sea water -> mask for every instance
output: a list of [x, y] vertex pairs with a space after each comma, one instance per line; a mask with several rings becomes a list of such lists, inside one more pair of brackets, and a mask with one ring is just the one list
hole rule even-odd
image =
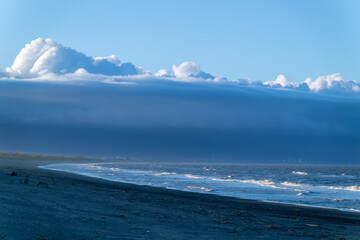
[[135, 163], [92, 163], [88, 164], [56, 164], [44, 166], [42, 168], [67, 172], [121, 182], [189, 191], [214, 194], [246, 199], [321, 207], [332, 208], [348, 211], [360, 211], [360, 166], [342, 166], [266, 165], [196, 164]]

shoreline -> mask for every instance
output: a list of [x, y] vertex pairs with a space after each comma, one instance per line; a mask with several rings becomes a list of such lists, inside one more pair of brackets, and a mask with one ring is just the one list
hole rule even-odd
[[[325, 208], [310, 207], [279, 203], [271, 203], [210, 194], [168, 189], [161, 187], [156, 187], [117, 182], [59, 171], [38, 168], [39, 165], [47, 165], [53, 163], [65, 163], [69, 161], [52, 161], [0, 160], [0, 207], [6, 210], [0, 213], [0, 239], [34, 239], [42, 237], [46, 239], [116, 239], [120, 236], [124, 239], [243, 239], [258, 237], [264, 239], [360, 239], [360, 213]], [[11, 172], [16, 172], [17, 176], [11, 176]]]
[[[321, 206], [305, 204], [299, 204], [283, 202], [271, 201], [244, 198], [233, 196], [224, 195], [208, 192], [200, 192], [182, 189], [173, 188], [169, 188], [164, 186], [158, 186], [129, 182], [113, 180], [98, 176], [87, 175], [87, 174], [62, 170], [58, 170], [45, 167], [53, 165], [51, 164], [49, 165], [42, 165], [37, 166], [38, 168], [50, 171], [61, 172], [81, 176], [108, 181], [116, 183], [125, 184], [130, 184], [147, 187], [160, 188], [166, 190], [174, 190], [184, 192], [188, 192], [200, 194], [210, 195], [214, 195], [220, 197], [226, 197], [249, 201], [256, 201], [261, 203], [265, 203], [282, 204], [295, 207], [303, 207], [323, 209], [333, 210], [337, 210], [343, 212], [359, 213], [360, 216], [360, 210], [345, 209], [341, 208]], [[100, 163], [105, 164], [112, 164], [117, 162], [111, 161], [106, 161]], [[145, 164], [148, 162], [137, 162], [141, 164]], [[76, 164], [78, 163], [71, 162], [70, 164]], [[199, 164], [197, 163], [188, 163], [191, 164]], [[127, 163], [122, 161], [119, 163]], [[84, 162], [85, 164], [90, 162]], [[268, 165], [274, 165], [273, 163]], [[130, 162], [133, 163], [138, 163], [136, 162]], [[152, 163], [151, 161], [147, 163]], [[168, 163], [171, 164], [173, 163]], [[248, 165], [250, 164], [245, 164]]]

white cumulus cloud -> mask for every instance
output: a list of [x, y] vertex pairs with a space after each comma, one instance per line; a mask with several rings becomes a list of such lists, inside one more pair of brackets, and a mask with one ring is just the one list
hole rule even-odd
[[268, 85], [274, 87], [293, 87], [297, 85], [289, 81], [289, 79], [282, 74], [279, 74], [275, 80], [273, 81], [268, 81], [264, 83], [264, 85]]
[[166, 69], [161, 69], [153, 75], [156, 77], [171, 77], [172, 75], [170, 71]]
[[306, 78], [305, 82], [309, 87], [310, 90], [315, 92], [324, 91], [345, 91], [350, 92], [348, 91], [359, 92], [360, 90], [360, 84], [359, 82], [345, 79], [341, 74], [338, 73], [330, 75], [318, 77], [314, 82], [311, 78]]
[[121, 65], [121, 61], [119, 59], [116, 55], [110, 55], [112, 56], [102, 57], [96, 57], [94, 58], [95, 62], [95, 64], [105, 60], [107, 60], [107, 61], [116, 65], [119, 66]]
[[198, 64], [192, 61], [187, 61], [180, 64], [172, 66], [172, 71], [165, 69], [161, 69], [154, 74], [145, 71], [131, 63], [124, 63], [115, 55], [104, 57], [91, 57], [84, 54], [73, 49], [62, 45], [50, 39], [46, 39], [38, 38], [25, 46], [16, 57], [12, 65], [4, 70], [0, 69], [0, 79], [11, 79], [35, 81], [62, 81], [71, 82], [78, 81], [82, 82], [87, 81], [95, 81], [120, 84], [127, 83], [135, 84], [139, 81], [155, 82], [158, 80], [165, 80], [179, 82], [193, 82], [205, 84], [210, 83], [226, 85], [230, 84], [235, 87], [241, 87], [289, 89], [306, 92], [333, 94], [356, 94], [360, 92], [360, 82], [353, 80], [348, 80], [338, 73], [325, 76], [320, 76], [314, 80], [308, 78], [302, 82], [294, 82], [282, 74], [279, 74], [275, 80], [261, 82], [243, 78], [236, 81], [230, 81], [223, 77], [216, 77], [209, 73], [203, 71]]
[[184, 62], [177, 66], [175, 65], [173, 65], [172, 69], [173, 69], [175, 77], [180, 78], [199, 78], [207, 80], [207, 79], [211, 79], [211, 80], [215, 79], [215, 77], [208, 73], [202, 71], [197, 63], [190, 61], [188, 62]]
[[177, 66], [175, 65], [174, 64], [172, 68], [176, 77], [183, 78], [194, 76], [196, 76], [201, 71], [199, 65], [194, 62], [185, 62]]
[[38, 38], [25, 46], [17, 56], [12, 66], [7, 68], [6, 71], [9, 76], [16, 77], [31, 78], [40, 76], [44, 74], [53, 73], [58, 75], [76, 72], [78, 69], [82, 68], [91, 73], [110, 75], [133, 75], [141, 73], [141, 70], [130, 63], [121, 63], [117, 57], [113, 55], [108, 57], [101, 57], [93, 58], [75, 50], [61, 45], [50, 39], [46, 39]]
[[357, 81], [345, 79], [340, 73], [333, 74], [324, 76], [320, 76], [314, 80], [310, 78], [305, 79], [305, 81], [301, 82], [291, 82], [288, 78], [281, 74], [279, 74], [275, 80], [271, 81], [267, 81], [262, 84], [255, 84], [256, 82], [245, 79], [246, 80], [240, 79], [238, 82], [243, 85], [254, 85], [267, 87], [274, 88], [282, 88], [298, 90], [303, 91], [308, 91], [316, 93], [320, 92], [325, 93], [330, 93], [334, 94], [343, 93], [355, 93], [360, 92], [360, 83]]

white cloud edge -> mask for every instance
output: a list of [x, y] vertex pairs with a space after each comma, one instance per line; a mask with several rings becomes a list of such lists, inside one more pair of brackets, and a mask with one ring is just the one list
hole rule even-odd
[[[12, 66], [4, 70], [0, 69], [0, 80], [6, 80], [60, 82], [77, 83], [91, 81], [98, 81], [116, 84], [136, 84], [140, 81], [149, 80], [162, 80], [182, 82], [210, 83], [235, 84], [235, 85], [295, 90], [318, 93], [318, 92], [339, 93], [360, 93], [360, 82], [353, 80], [348, 80], [338, 73], [324, 76], [320, 76], [314, 80], [308, 78], [301, 82], [291, 82], [284, 74], [279, 74], [275, 80], [262, 82], [248, 79], [240, 79], [232, 81], [220, 76], [216, 77], [201, 70], [200, 66], [196, 63], [191, 61], [172, 66], [172, 72], [167, 69], [161, 69], [154, 74], [142, 71], [141, 68], [129, 63], [122, 63], [116, 55], [104, 57], [89, 57], [75, 50], [63, 46], [50, 39], [46, 39], [38, 38], [25, 46], [20, 52], [16, 58]], [[71, 71], [72, 66], [67, 66], [68, 62], [72, 62], [76, 65], [84, 65], [85, 68], [80, 67]], [[122, 72], [122, 75], [110, 74], [116, 72]], [[61, 69], [65, 68], [57, 72], [51, 71]], [[117, 70], [111, 72], [108, 68]], [[101, 71], [94, 73], [88, 72], [91, 71]]]

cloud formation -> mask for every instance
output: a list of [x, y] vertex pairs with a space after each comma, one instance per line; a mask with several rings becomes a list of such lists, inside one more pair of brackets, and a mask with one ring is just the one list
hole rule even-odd
[[287, 87], [291, 88], [294, 87], [294, 83], [291, 83], [288, 78], [283, 75], [284, 74], [279, 74], [275, 80], [273, 81], [268, 81], [263, 84], [266, 85], [273, 87]]
[[344, 78], [341, 74], [338, 73], [325, 76], [319, 76], [317, 79], [313, 80], [311, 78], [307, 78], [304, 82], [298, 83], [290, 82], [288, 78], [281, 74], [277, 76], [277, 78], [273, 81], [268, 81], [264, 83], [264, 85], [276, 88], [287, 88], [300, 90], [305, 91], [317, 92], [338, 93], [356, 93], [360, 91], [360, 84], [358, 81], [348, 80]]
[[49, 39], [37, 39], [23, 49], [19, 54], [11, 67], [0, 71], [0, 146], [11, 151], [25, 151], [27, 146], [30, 151], [48, 151], [53, 148], [54, 153], [79, 154], [115, 154], [143, 154], [147, 156], [179, 157], [186, 153], [192, 158], [197, 154], [207, 159], [211, 155], [217, 155], [221, 161], [225, 157], [233, 159], [261, 159], [265, 161], [272, 159], [276, 161], [291, 158], [305, 158], [315, 162], [337, 161], [339, 157], [355, 162], [360, 158], [360, 126], [360, 105], [359, 82], [347, 79], [339, 74], [318, 77], [314, 80], [308, 79], [302, 82], [293, 82], [282, 74], [272, 81], [252, 81], [248, 79], [229, 80], [204, 72], [196, 62], [186, 62], [173, 66], [172, 70], [162, 69], [155, 73], [145, 72], [131, 63], [122, 63], [115, 55], [94, 58], [61, 45]]
[[[314, 162], [336, 162], [338, 156], [347, 161], [358, 161], [360, 154], [359, 148], [360, 140], [360, 100], [360, 96], [343, 97], [321, 94], [311, 94], [299, 91], [281, 91], [272, 88], [213, 83], [170, 81], [147, 75], [137, 75], [115, 80], [90, 81], [83, 84], [44, 82], [0, 81], [0, 148], [15, 151], [55, 151], [52, 153], [111, 155], [130, 154], [127, 156], [157, 157], [157, 156], [178, 158], [186, 153], [189, 158], [202, 157], [206, 159], [214, 153], [221, 162], [225, 157], [239, 160], [260, 159], [267, 161], [281, 161], [290, 157], [310, 159]], [[88, 73], [84, 70], [78, 70], [73, 77], [96, 78], [100, 75]], [[68, 79], [72, 74], [67, 74]]]
[[212, 80], [216, 78], [215, 77], [208, 73], [202, 71], [197, 63], [193, 62], [189, 61], [191, 62], [185, 62], [177, 66], [175, 65], [173, 65], [172, 69], [173, 69], [175, 77], [180, 78], [190, 78], [188, 77], [197, 78], [208, 79]]
[[166, 69], [161, 69], [153, 75], [156, 77], [171, 77], [172, 75], [170, 71]]
[[29, 78], [35, 78], [45, 74], [54, 73], [52, 74], [62, 75], [70, 73], [74, 73], [79, 69], [83, 69], [90, 73], [112, 75], [133, 75], [141, 73], [141, 70], [130, 63], [121, 63], [116, 56], [102, 57], [93, 58], [70, 48], [65, 47], [50, 39], [44, 39], [38, 38], [25, 46], [17, 56], [12, 66], [7, 68], [6, 71], [10, 77]]
[[356, 81], [346, 80], [341, 74], [337, 73], [331, 75], [318, 77], [314, 82], [311, 78], [306, 79], [305, 82], [309, 87], [309, 89], [315, 92], [324, 91], [322, 90], [329, 91], [346, 91], [359, 92], [360, 90], [360, 83]]
[[138, 67], [131, 63], [122, 63], [117, 56], [113, 55], [105, 57], [97, 57], [93, 58], [75, 50], [64, 46], [50, 39], [46, 39], [38, 38], [25, 46], [17, 56], [12, 66], [0, 71], [0, 78], [5, 79], [12, 79], [36, 81], [62, 81], [71, 82], [96, 81], [120, 84], [127, 83], [137, 84], [141, 80], [144, 85], [143, 80], [149, 79], [153, 82], [167, 80], [167, 81], [203, 83], [216, 83], [222, 85], [228, 85], [242, 87], [247, 86], [252, 87], [286, 89], [290, 89], [305, 92], [335, 94], [356, 94], [360, 93], [360, 82], [353, 80], [348, 80], [338, 73], [325, 76], [321, 76], [314, 80], [308, 78], [302, 82], [293, 82], [282, 74], [278, 74], [277, 79], [263, 82], [246, 79], [230, 80], [220, 76], [216, 77], [213, 75], [202, 70], [198, 64], [192, 61], [184, 62], [178, 65], [172, 65], [172, 71], [165, 69], [161, 69], [154, 74], [142, 71], [140, 67]]

